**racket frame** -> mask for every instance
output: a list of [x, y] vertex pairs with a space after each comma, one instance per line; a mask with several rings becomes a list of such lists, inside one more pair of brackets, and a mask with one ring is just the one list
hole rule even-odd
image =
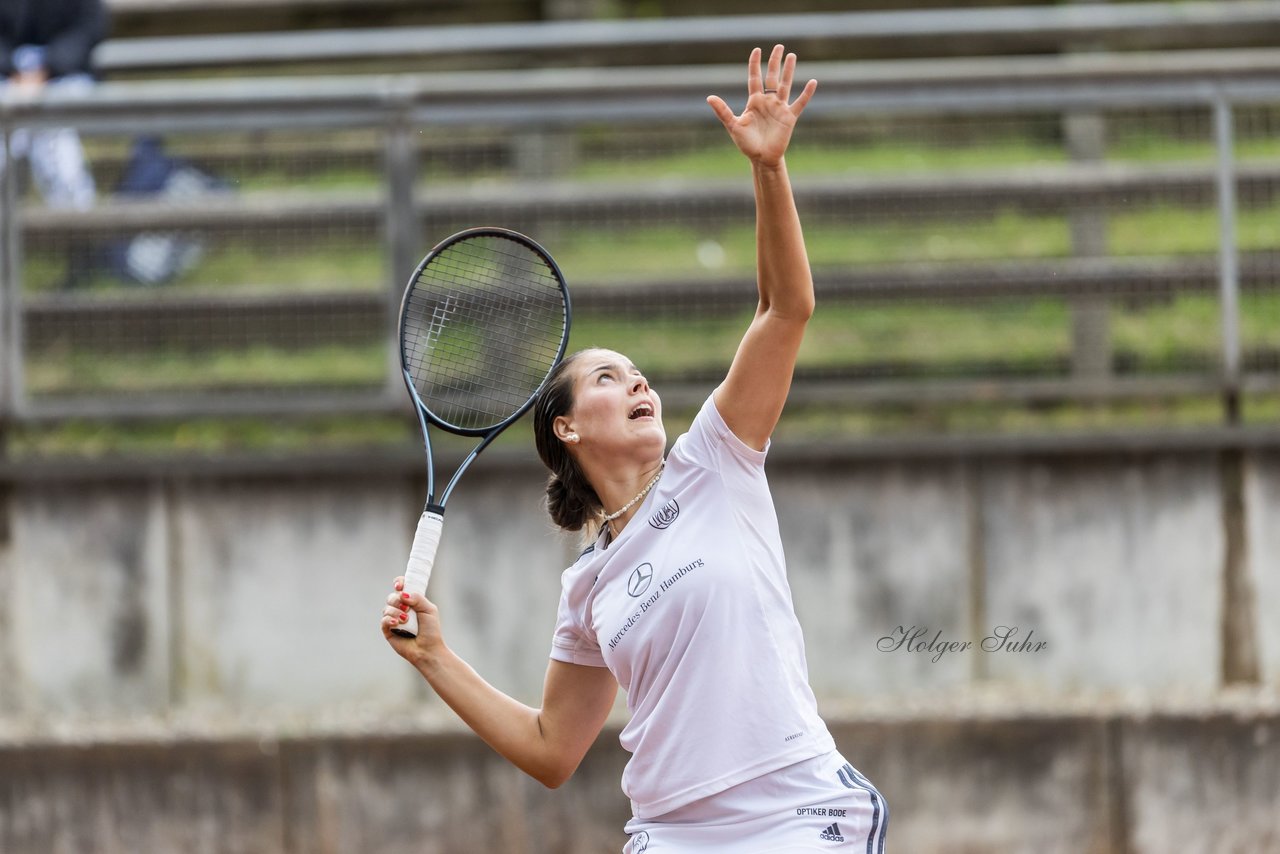
[[[426, 509], [443, 515], [445, 505], [461, 475], [481, 452], [503, 431], [518, 420], [532, 407], [555, 367], [562, 361], [567, 347], [572, 317], [572, 308], [565, 277], [548, 251], [530, 237], [512, 230], [494, 226], [482, 226], [462, 230], [443, 240], [432, 249], [415, 268], [401, 300], [397, 339], [402, 376], [417, 416], [427, 457], [428, 495]], [[422, 273], [441, 252], [462, 241], [485, 236], [507, 239], [524, 246], [539, 256], [553, 272], [561, 293], [564, 309], [563, 330], [559, 347], [546, 375], [528, 400], [503, 421], [495, 425], [469, 428], [454, 425], [435, 415], [421, 398], [415, 386], [411, 372], [406, 364], [404, 339], [409, 303]], [[428, 424], [458, 436], [483, 437], [479, 444], [471, 451], [451, 477], [438, 501], [436, 497], [434, 462]]]
[[[397, 339], [402, 376], [420, 426], [427, 460], [427, 500], [414, 542], [415, 551], [423, 538], [431, 539], [424, 577], [429, 578], [446, 504], [461, 476], [484, 449], [502, 432], [526, 413], [534, 404], [556, 366], [562, 361], [567, 348], [572, 318], [572, 308], [566, 281], [561, 270], [549, 253], [535, 241], [521, 233], [498, 227], [487, 226], [466, 229], [456, 233], [437, 244], [415, 268], [402, 296]], [[559, 347], [543, 378], [526, 402], [497, 424], [470, 428], [457, 426], [435, 415], [419, 395], [405, 357], [405, 333], [410, 297], [415, 293], [421, 274], [439, 254], [461, 241], [487, 236], [510, 240], [531, 250], [543, 260], [552, 272], [560, 290], [564, 312], [562, 332]], [[458, 435], [482, 438], [456, 469], [437, 501], [435, 465], [430, 433], [430, 426]], [[409, 622], [391, 631], [411, 638], [418, 630], [412, 612]]]

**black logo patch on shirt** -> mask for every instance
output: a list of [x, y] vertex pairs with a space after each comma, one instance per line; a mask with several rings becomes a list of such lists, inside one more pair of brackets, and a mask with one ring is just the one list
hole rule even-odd
[[662, 530], [667, 528], [675, 521], [679, 514], [680, 510], [677, 501], [673, 498], [648, 520], [650, 525], [656, 529]]

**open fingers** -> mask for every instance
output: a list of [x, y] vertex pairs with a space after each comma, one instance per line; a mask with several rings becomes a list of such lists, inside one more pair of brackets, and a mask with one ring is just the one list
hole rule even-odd
[[787, 53], [783, 62], [777, 88], [779, 98], [786, 102], [789, 98], [795, 70], [797, 58], [795, 53]]
[[748, 96], [760, 93], [762, 88], [760, 65], [761, 49], [757, 47], [753, 49], [750, 55], [748, 63]]
[[816, 91], [817, 85], [816, 79], [810, 79], [800, 94], [795, 100], [791, 107], [793, 114], [797, 117], [801, 114], [808, 103]]
[[707, 97], [707, 103], [710, 105], [717, 117], [728, 130], [736, 118], [731, 109], [724, 100], [716, 96], [712, 95]]
[[774, 46], [770, 54], [764, 78], [763, 92], [767, 93], [778, 90], [780, 85], [782, 61], [784, 46], [779, 44]]

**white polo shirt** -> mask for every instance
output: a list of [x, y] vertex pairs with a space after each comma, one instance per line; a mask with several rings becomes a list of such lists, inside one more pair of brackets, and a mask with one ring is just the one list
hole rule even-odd
[[802, 634], [794, 612], [776, 516], [763, 468], [766, 453], [749, 448], [731, 432], [709, 398], [687, 432], [673, 444], [662, 477], [617, 539], [606, 546], [604, 535], [562, 574], [562, 594], [550, 657], [568, 663], [608, 667], [626, 692], [631, 718], [619, 738], [631, 755], [621, 783], [637, 817], [654, 817], [777, 769], [834, 750], [834, 742], [818, 713], [808, 679]]

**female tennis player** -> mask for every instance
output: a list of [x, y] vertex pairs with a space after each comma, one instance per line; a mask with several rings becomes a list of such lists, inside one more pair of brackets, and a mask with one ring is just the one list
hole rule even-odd
[[[514, 764], [551, 788], [569, 779], [602, 728], [621, 684], [631, 715], [619, 739], [631, 755], [621, 783], [634, 808], [624, 854], [682, 852], [884, 851], [889, 808], [876, 788], [838, 753], [809, 688], [802, 636], [792, 604], [775, 512], [763, 469], [767, 447], [787, 397], [797, 353], [815, 304], [812, 280], [784, 157], [794, 126], [818, 86], [812, 79], [790, 103], [796, 57], [777, 45], [761, 77], [759, 48], [749, 59], [748, 100], [740, 116], [714, 95], [708, 102], [752, 167], [757, 211], [758, 308], [725, 378], [666, 457], [661, 401], [639, 370], [623, 355], [604, 349], [582, 350], [560, 363], [534, 407], [536, 447], [550, 470], [548, 510], [561, 529], [586, 531], [594, 541], [562, 577], [562, 592], [541, 709], [528, 708], [489, 685], [446, 646], [436, 606], [421, 596], [404, 594], [398, 578], [380, 624], [388, 641], [479, 736]], [[391, 632], [411, 608], [418, 613], [419, 636], [408, 640]]]

